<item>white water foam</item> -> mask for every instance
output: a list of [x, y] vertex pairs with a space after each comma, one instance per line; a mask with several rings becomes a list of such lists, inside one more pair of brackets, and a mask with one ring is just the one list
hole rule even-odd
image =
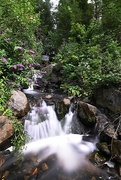
[[32, 83], [27, 89], [23, 89], [23, 92], [26, 94], [34, 94], [32, 95], [40, 94], [40, 93], [34, 90], [34, 85]]
[[[57, 118], [54, 108], [54, 106], [47, 106], [45, 102], [46, 101], [42, 101], [39, 107], [32, 107], [31, 112], [29, 112], [26, 121], [25, 119], [25, 123], [24, 127], [31, 139], [30, 141], [26, 143], [25, 147], [23, 150], [23, 159], [26, 160], [26, 158], [30, 157], [30, 155], [34, 155], [37, 159], [38, 163], [45, 159], [51, 155], [55, 154], [57, 157], [57, 162], [62, 169], [67, 172], [71, 172], [76, 170], [82, 166], [82, 168], [85, 164], [89, 163], [87, 160], [87, 156], [94, 151], [95, 147], [95, 144], [90, 142], [86, 141], [83, 140], [83, 135], [75, 134], [71, 134], [69, 129], [70, 129], [71, 122], [73, 117], [73, 112], [71, 112], [71, 108], [69, 109], [69, 113], [66, 114], [65, 119], [64, 127], [62, 128], [60, 121]], [[16, 161], [17, 161], [16, 157], [13, 157], [13, 159], [11, 159], [3, 165], [0, 169], [5, 169]]]
[[[28, 133], [31, 138], [31, 142], [30, 142], [26, 144], [26, 148], [24, 151], [24, 156], [29, 156], [27, 155], [32, 154], [38, 157], [38, 161], [40, 161], [46, 158], [52, 154], [56, 154], [58, 159], [59, 164], [66, 170], [69, 171], [75, 170], [86, 162], [86, 156], [95, 150], [95, 146], [92, 142], [83, 141], [83, 135], [75, 134], [71, 134], [70, 128], [72, 119], [73, 117], [73, 113], [70, 108], [64, 119], [65, 119], [64, 127], [62, 128], [60, 121], [57, 118], [54, 108], [54, 106], [47, 106], [44, 100], [42, 102], [39, 107], [34, 107], [29, 115], [29, 119], [25, 120], [25, 129]], [[41, 152], [45, 150], [45, 154]]]
[[[95, 150], [95, 146], [90, 142], [83, 141], [83, 135], [71, 134], [67, 134], [69, 135], [63, 135], [52, 137], [47, 138], [35, 141], [26, 145], [26, 148], [23, 152], [25, 157], [30, 155], [31, 154], [35, 155], [38, 159], [39, 162], [46, 158], [52, 154], [56, 154], [57, 156], [59, 165], [65, 170], [67, 171], [71, 171], [75, 170], [79, 167], [83, 166], [86, 161], [86, 156]], [[44, 152], [45, 150], [45, 154]]]
[[31, 112], [28, 117], [30, 119], [25, 120], [25, 123], [24, 128], [26, 132], [27, 132], [31, 139], [31, 141], [33, 141], [44, 138], [60, 135], [64, 133], [64, 131], [62, 129], [60, 122], [58, 120], [53, 106], [47, 106], [45, 102], [43, 100], [39, 107], [33, 107]]

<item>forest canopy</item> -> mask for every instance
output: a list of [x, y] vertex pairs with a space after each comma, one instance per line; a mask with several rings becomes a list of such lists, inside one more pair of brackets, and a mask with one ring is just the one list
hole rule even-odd
[[[117, 0], [61, 0], [60, 1], [53, 11], [53, 5], [50, 0], [1, 0], [0, 13], [0, 18], [1, 22], [0, 27], [0, 71], [0, 81], [1, 87], [9, 85], [9, 88], [19, 89], [20, 90], [32, 83], [32, 77], [36, 70], [34, 68], [35, 64], [41, 65], [41, 55], [46, 54], [50, 55], [53, 50], [57, 53], [53, 60], [57, 65], [60, 64], [61, 68], [61, 87], [62, 89], [69, 94], [81, 96], [82, 95], [90, 95], [94, 89], [101, 85], [108, 85], [112, 83], [117, 83], [120, 81], [121, 71], [120, 63], [121, 59], [121, 2]], [[6, 88], [2, 88], [0, 92], [4, 92]]]

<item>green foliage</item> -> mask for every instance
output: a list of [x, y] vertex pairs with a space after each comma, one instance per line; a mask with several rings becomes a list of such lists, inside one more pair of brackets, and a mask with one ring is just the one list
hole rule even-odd
[[87, 0], [60, 0], [57, 8], [57, 12], [55, 12], [56, 28], [55, 34], [57, 35], [56, 38], [56, 42], [58, 46], [58, 47], [62, 45], [62, 43], [67, 42], [69, 41], [67, 40], [75, 40], [81, 43], [82, 40], [85, 33], [85, 30], [88, 26], [90, 22], [93, 17], [93, 4], [88, 2]]
[[78, 2], [80, 11], [81, 11], [82, 17], [81, 23], [87, 27], [88, 27], [89, 24], [91, 19], [93, 18], [93, 10], [94, 8], [92, 3], [88, 3], [88, 0], [75, 0]]
[[16, 153], [18, 153], [18, 151], [21, 155], [21, 152], [24, 147], [26, 138], [27, 138], [27, 135], [21, 122], [13, 116], [13, 113], [11, 109], [7, 108], [7, 102], [10, 96], [10, 94], [9, 89], [6, 89], [7, 86], [6, 86], [4, 82], [3, 83], [1, 79], [0, 81], [0, 115], [9, 117], [11, 120], [11, 122], [13, 126], [14, 132], [14, 136], [11, 141], [11, 143], [13, 147], [13, 151]]
[[79, 85], [72, 86], [74, 85], [69, 85], [68, 82], [67, 83], [63, 83], [60, 88], [63, 89], [64, 92], [68, 92], [68, 95], [72, 96], [70, 95], [74, 96], [78, 96], [78, 97], [82, 96], [81, 90], [82, 91], [81, 87], [77, 86]]
[[35, 26], [39, 23], [39, 15], [36, 13], [35, 12], [36, 3], [32, 3], [34, 2], [31, 0], [1, 0], [0, 14], [1, 20], [1, 25], [4, 29], [5, 26], [9, 28], [10, 26], [15, 33], [17, 32], [20, 33], [22, 32], [21, 29], [27, 30], [29, 33], [29, 34], [33, 32], [35, 30]]
[[117, 0], [113, 1], [115, 0], [103, 0], [102, 3], [102, 22], [104, 30], [107, 34], [112, 34], [116, 40], [117, 39], [120, 43], [121, 41], [121, 1]]
[[5, 78], [3, 82], [3, 79], [0, 79], [0, 115], [9, 117], [11, 120], [12, 125], [13, 123], [14, 135], [14, 136], [11, 141], [13, 148], [14, 152], [17, 153], [17, 152], [22, 150], [24, 145], [25, 145], [25, 139], [27, 136], [26, 137], [26, 132], [24, 132], [24, 128], [21, 122], [19, 122], [19, 120], [14, 117], [13, 114], [12, 110], [7, 107], [7, 103], [10, 96], [10, 89], [11, 89], [6, 83]]
[[4, 79], [0, 79], [0, 115], [4, 113], [3, 112], [6, 110], [7, 106], [7, 103], [6, 103], [8, 99], [10, 96], [10, 89], [8, 85], [6, 84], [5, 77], [2, 78]]
[[26, 48], [26, 46], [23, 46], [24, 41], [23, 43], [22, 41], [16, 42], [16, 40], [8, 28], [0, 37], [0, 64], [1, 70], [0, 77], [3, 78], [5, 77], [6, 82], [12, 86], [14, 88], [21, 89], [21, 87], [23, 87], [29, 84], [29, 79], [31, 79], [33, 74], [33, 69], [32, 71], [33, 66], [35, 63], [35, 52], [30, 49]]
[[10, 93], [13, 88], [20, 90], [27, 85], [31, 83], [33, 75], [35, 71], [34, 66], [40, 59], [42, 52], [42, 42], [35, 37], [35, 32], [37, 28], [40, 23], [39, 14], [35, 12], [36, 5], [37, 1], [29, 0], [1, 0], [0, 13], [0, 70], [0, 115], [9, 116], [12, 120], [14, 131], [14, 137], [12, 140], [12, 144], [14, 147], [15, 152], [22, 149], [25, 143], [26, 134], [24, 131], [23, 125], [14, 117], [12, 111], [7, 107], [7, 103], [10, 96]]
[[[118, 83], [121, 77], [121, 48], [117, 42], [113, 40], [110, 36], [105, 36], [102, 34], [95, 35], [97, 34], [93, 35], [92, 38], [88, 44], [85, 35], [85, 42], [80, 45], [79, 43], [75, 43], [71, 42], [65, 45], [63, 45], [58, 54], [56, 57], [56, 62], [60, 61], [62, 69], [62, 71], [61, 88], [65, 90], [69, 94], [80, 96], [86, 95], [86, 96], [91, 94], [93, 90], [101, 85], [108, 85], [112, 83]], [[89, 30], [88, 32], [87, 30], [87, 36], [88, 34]]]
[[52, 50], [54, 46], [53, 45], [54, 40], [55, 39], [51, 40], [52, 38], [52, 34], [54, 30], [54, 18], [53, 14], [51, 10], [52, 10], [52, 4], [50, 0], [45, 0], [47, 1], [41, 0], [39, 0], [37, 3], [37, 5], [36, 12], [39, 13], [40, 19], [40, 24], [37, 28], [35, 33], [38, 40], [42, 41], [44, 51], [43, 53], [49, 54]]
[[23, 149], [24, 147], [25, 149], [25, 142], [27, 135], [25, 131], [24, 132], [24, 128], [21, 122], [20, 122], [16, 119], [14, 118], [12, 121], [12, 123], [14, 131], [14, 136], [11, 141], [11, 143], [13, 147], [13, 151], [16, 153], [19, 153], [17, 152], [21, 153]]
[[[40, 61], [40, 57], [42, 52], [42, 45], [41, 41], [38, 41], [35, 36], [35, 30], [37, 27], [39, 23], [39, 17], [37, 13], [35, 13], [34, 9], [36, 8], [35, 4], [30, 0], [13, 1], [9, 0], [10, 1], [4, 1], [0, 9], [1, 16], [2, 18], [0, 28], [0, 78], [5, 78], [6, 82], [13, 88], [21, 90], [20, 89], [23, 87], [27, 86], [32, 81], [32, 77], [34, 73], [34, 68], [33, 66], [38, 62], [36, 61]], [[7, 5], [7, 4], [9, 4], [9, 10]]]

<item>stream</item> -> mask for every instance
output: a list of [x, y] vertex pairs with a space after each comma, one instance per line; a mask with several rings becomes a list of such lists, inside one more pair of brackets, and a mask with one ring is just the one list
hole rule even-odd
[[[9, 180], [28, 180], [67, 180], [65, 179], [72, 180], [84, 180], [111, 179], [115, 179], [115, 177], [111, 177], [106, 171], [101, 170], [91, 163], [90, 158], [91, 154], [96, 150], [96, 144], [98, 141], [97, 137], [90, 138], [90, 134], [86, 134], [82, 135], [78, 134], [73, 134], [71, 131], [72, 119], [74, 114], [71, 105], [68, 112], [62, 120], [58, 120], [55, 109], [55, 105], [47, 105], [45, 101], [41, 97], [36, 105], [31, 104], [31, 108], [24, 121], [24, 130], [28, 133], [29, 139], [27, 137], [25, 147], [23, 150], [23, 156], [21, 162], [18, 163], [18, 158], [14, 155], [9, 154], [5, 162], [0, 169], [0, 170], [5, 171], [9, 171], [9, 176], [2, 179]], [[33, 96], [37, 93], [31, 90], [27, 93], [33, 93]], [[119, 179], [116, 177], [117, 180]]]

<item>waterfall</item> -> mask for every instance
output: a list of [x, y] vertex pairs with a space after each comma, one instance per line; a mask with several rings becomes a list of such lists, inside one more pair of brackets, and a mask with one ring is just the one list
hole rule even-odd
[[[34, 154], [38, 157], [38, 161], [43, 159], [46, 158], [52, 154], [56, 154], [58, 158], [59, 163], [63, 165], [64, 169], [68, 171], [75, 169], [79, 166], [85, 163], [86, 161], [86, 156], [95, 150], [95, 146], [93, 143], [86, 141], [83, 140], [83, 135], [75, 134], [71, 134], [71, 123], [73, 116], [72, 108], [70, 106], [69, 111], [65, 116], [64, 119], [63, 127], [58, 119], [56, 114], [54, 105], [48, 106], [43, 99], [37, 107], [36, 106], [32, 107], [25, 121], [24, 128], [26, 132], [27, 132], [31, 139], [29, 142], [27, 142], [25, 150], [23, 152], [25, 157], [31, 155], [29, 154]], [[47, 153], [42, 153], [42, 151], [44, 151]], [[47, 149], [46, 151], [44, 150]]]
[[31, 141], [33, 141], [44, 138], [60, 135], [66, 134], [70, 132], [70, 125], [72, 120], [73, 114], [70, 106], [69, 112], [66, 114], [64, 119], [65, 119], [64, 127], [62, 129], [62, 126], [60, 122], [57, 117], [56, 113], [54, 109], [54, 105], [48, 106], [46, 104], [44, 100], [40, 103], [40, 106], [36, 107], [32, 107], [31, 112], [29, 112], [29, 113], [26, 120], [25, 119], [24, 129], [28, 134], [31, 139]]
[[[23, 147], [23, 159], [25, 163], [26, 159], [31, 157], [31, 155], [35, 156], [37, 158], [37, 162], [40, 163], [51, 155], [56, 155], [57, 159], [57, 163], [60, 169], [61, 167], [64, 172], [70, 172], [68, 173], [75, 171], [81, 167], [83, 168], [88, 165], [93, 166], [87, 160], [87, 156], [94, 151], [95, 147], [95, 144], [91, 142], [84, 140], [83, 135], [77, 134], [72, 134], [71, 131], [71, 123], [73, 116], [72, 108], [70, 107], [69, 111], [65, 116], [63, 126], [61, 123], [58, 119], [56, 114], [54, 105], [50, 106], [47, 105], [44, 100], [41, 100], [40, 104], [36, 106], [32, 107], [25, 120], [24, 127], [25, 131], [27, 132], [30, 137], [30, 140], [26, 142], [25, 147], [24, 149]], [[3, 170], [5, 169], [12, 164], [17, 161], [17, 158], [12, 157], [14, 158], [10, 159], [4, 163], [0, 169]]]
[[54, 110], [54, 106], [47, 106], [45, 102], [46, 101], [42, 101], [42, 102], [39, 107], [33, 107], [27, 117], [28, 119], [25, 120], [24, 129], [27, 132], [31, 139], [31, 141], [35, 141], [36, 140], [53, 136], [60, 135], [64, 133], [60, 123], [57, 118], [56, 114]]

